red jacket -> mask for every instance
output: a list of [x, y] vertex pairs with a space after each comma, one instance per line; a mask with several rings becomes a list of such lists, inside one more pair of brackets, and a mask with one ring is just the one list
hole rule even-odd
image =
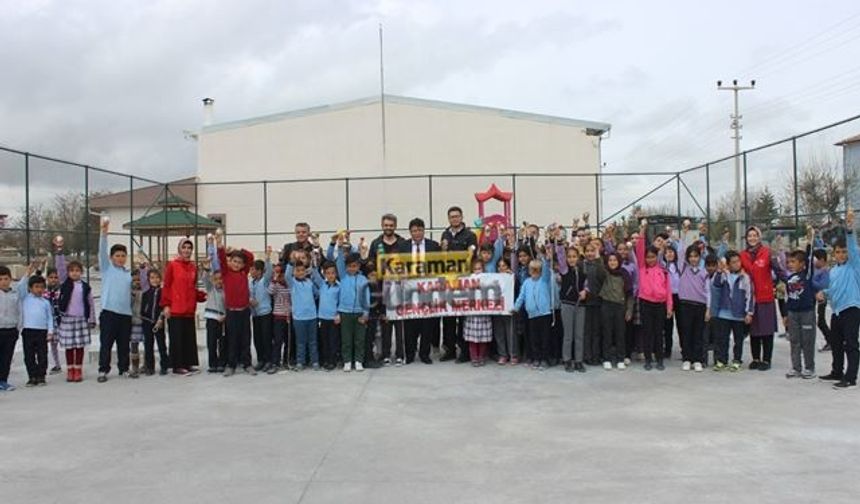
[[244, 309], [249, 307], [250, 295], [248, 276], [250, 268], [255, 258], [252, 253], [243, 249], [242, 251], [245, 256], [245, 265], [243, 269], [239, 271], [234, 271], [229, 268], [225, 249], [221, 246], [218, 250], [218, 254], [221, 270], [225, 303], [225, 308], [229, 310], [237, 310]]
[[170, 308], [172, 317], [194, 317], [197, 306], [197, 268], [193, 261], [174, 259], [167, 264], [164, 272], [163, 285], [160, 306]]
[[747, 249], [739, 253], [743, 269], [750, 275], [753, 285], [755, 303], [768, 303], [774, 301], [774, 286], [772, 274], [771, 251], [768, 247], [761, 245], [754, 250], [754, 255]]

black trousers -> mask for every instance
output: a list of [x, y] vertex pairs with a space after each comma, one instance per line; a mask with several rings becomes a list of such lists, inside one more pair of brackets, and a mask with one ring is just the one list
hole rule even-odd
[[169, 353], [171, 365], [173, 369], [188, 369], [199, 365], [196, 336], [195, 318], [193, 317], [171, 317], [168, 321], [168, 325], [170, 349]]
[[658, 362], [662, 362], [664, 355], [663, 351], [664, 349], [663, 340], [666, 316], [667, 312], [665, 303], [655, 303], [640, 299], [640, 315], [643, 334], [643, 351], [645, 355], [646, 362], [652, 362], [652, 356]]
[[25, 329], [22, 330], [22, 339], [25, 364], [29, 378], [45, 378], [47, 369], [47, 330], [33, 329]]
[[280, 366], [282, 363], [287, 364], [288, 356], [283, 352], [290, 347], [284, 345], [289, 345], [290, 333], [290, 320], [280, 317], [274, 317], [272, 328], [272, 344], [270, 354], [270, 361], [273, 365]]
[[225, 335], [227, 351], [226, 365], [235, 369], [238, 365], [247, 366], [251, 366], [250, 343], [250, 310], [246, 308], [242, 310], [228, 310], [226, 317]]
[[529, 336], [532, 342], [532, 360], [535, 362], [540, 362], [548, 360], [551, 352], [552, 340], [552, 330], [551, 326], [552, 322], [552, 315], [544, 315], [539, 317], [529, 318], [528, 322], [529, 332]]
[[[548, 358], [555, 361], [560, 361], [562, 357], [562, 348], [564, 333], [561, 313], [561, 309], [554, 310], [553, 322], [551, 326], [550, 347], [550, 353]], [[491, 350], [495, 348], [495, 345], [490, 345]]]
[[601, 305], [589, 305], [585, 307], [584, 345], [583, 357], [586, 362], [596, 362], [602, 360], [602, 352], [601, 343], [602, 339], [601, 326]]
[[821, 332], [827, 344], [831, 344], [831, 331], [827, 324], [826, 315], [826, 303], [817, 303], [817, 327]]
[[14, 353], [15, 346], [19, 335], [17, 328], [7, 328], [3, 329], [0, 329], [0, 382], [7, 382]]
[[99, 373], [109, 373], [111, 369], [111, 352], [115, 343], [117, 348], [117, 366], [120, 373], [126, 373], [129, 368], [129, 360], [131, 325], [131, 316], [120, 314], [102, 309], [100, 316], [100, 336]]
[[772, 359], [774, 341], [774, 337], [773, 335], [766, 336], [750, 336], [750, 343], [752, 359], [756, 361], [761, 361], [770, 363]]
[[253, 316], [253, 336], [254, 346], [257, 358], [258, 365], [263, 365], [270, 363], [272, 342], [272, 326], [273, 318], [272, 314]]
[[[447, 354], [455, 354], [455, 346], [460, 349], [460, 356], [469, 356], [468, 346], [463, 338], [463, 327], [464, 321], [463, 317], [442, 317], [443, 345]], [[437, 336], [431, 341], [431, 346], [438, 347], [438, 329], [436, 332]], [[439, 319], [434, 319], [437, 324]]]
[[144, 336], [144, 367], [150, 370], [155, 370], [154, 350], [156, 345], [158, 349], [160, 367], [163, 371], [170, 367], [170, 361], [166, 341], [166, 335], [163, 327], [153, 332], [155, 326], [152, 322], [144, 321], [142, 325]]
[[392, 349], [392, 335], [397, 339], [394, 341], [395, 355], [396, 358], [404, 358], [405, 334], [405, 321], [397, 320], [399, 321], [379, 321], [382, 325], [382, 341], [381, 350], [383, 359], [391, 357]]
[[704, 351], [703, 343], [706, 306], [703, 304], [685, 301], [680, 301], [676, 308], [676, 314], [682, 357], [683, 361], [694, 362], [700, 362]]
[[714, 360], [728, 365], [728, 354], [729, 336], [732, 335], [733, 339], [733, 361], [742, 363], [743, 343], [746, 333], [746, 324], [742, 321], [738, 321], [719, 318], [714, 319], [712, 318], [710, 323], [715, 324], [715, 340]]
[[373, 351], [374, 341], [375, 343], [378, 328], [385, 323], [376, 317], [372, 317], [367, 320], [365, 339], [364, 358], [364, 363], [367, 364], [375, 360], [375, 356]]
[[426, 318], [424, 319], [415, 319], [405, 321], [406, 338], [405, 339], [405, 358], [407, 363], [411, 362], [415, 359], [416, 346], [418, 349], [418, 354], [421, 359], [425, 360], [430, 358], [431, 342], [438, 341], [438, 336], [439, 318]]
[[[849, 308], [838, 314], [833, 314], [831, 318], [831, 336], [832, 340], [831, 347], [833, 356], [832, 373], [837, 376], [842, 376], [845, 381], [856, 382], [858, 373], [858, 363], [860, 363], [860, 348], [858, 348], [858, 333], [860, 333], [860, 308]], [[847, 357], [847, 368], [845, 368], [845, 361]]]
[[208, 365], [210, 369], [224, 367], [226, 363], [226, 353], [224, 333], [224, 323], [215, 319], [207, 319], [206, 320], [207, 348], [208, 352]]
[[601, 306], [602, 350], [603, 360], [617, 362], [623, 360], [626, 355], [626, 332], [625, 307], [623, 304], [604, 301]]
[[340, 346], [340, 326], [335, 324], [333, 320], [320, 319], [319, 343], [321, 363], [325, 366], [336, 366], [338, 358], [338, 353]]
[[[668, 358], [671, 356], [673, 345], [673, 337], [675, 325], [675, 316], [669, 318], [664, 318], [664, 329], [663, 336], [664, 340], [663, 347], [664, 356]], [[679, 299], [677, 295], [673, 295], [673, 307], [677, 307], [679, 304]]]

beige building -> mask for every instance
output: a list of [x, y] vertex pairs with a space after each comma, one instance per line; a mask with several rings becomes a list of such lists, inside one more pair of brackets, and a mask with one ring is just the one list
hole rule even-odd
[[[420, 216], [433, 229], [445, 228], [447, 207], [457, 204], [464, 209], [468, 223], [478, 216], [474, 193], [484, 191], [493, 183], [515, 193], [512, 219], [547, 224], [559, 218], [565, 224], [585, 210], [597, 214], [599, 188], [594, 177], [571, 175], [599, 173], [601, 165], [601, 141], [611, 127], [605, 123], [485, 107], [387, 95], [383, 101], [376, 97], [229, 122], [208, 124], [195, 134], [198, 144], [197, 179], [201, 184], [194, 195], [188, 192], [187, 180], [170, 187], [188, 201], [197, 201], [197, 213], [223, 220], [229, 240], [262, 251], [265, 241], [277, 247], [289, 240], [296, 221], [306, 221], [323, 233], [344, 228], [368, 231], [358, 234], [371, 236], [379, 226], [379, 217], [386, 212], [395, 212], [404, 228], [411, 217]], [[211, 117], [213, 103], [207, 100], [207, 114]]]

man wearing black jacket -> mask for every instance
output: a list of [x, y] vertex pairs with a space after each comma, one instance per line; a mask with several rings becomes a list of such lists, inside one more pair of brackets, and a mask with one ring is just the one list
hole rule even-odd
[[[438, 341], [438, 333], [439, 327], [438, 318], [432, 317], [428, 318], [407, 320], [405, 324], [406, 342], [405, 340], [406, 360], [407, 365], [414, 360], [417, 341], [420, 337], [419, 359], [426, 364], [433, 364], [430, 357], [431, 341]], [[409, 254], [410, 252], [416, 260], [421, 260], [425, 253], [442, 251], [439, 243], [425, 237], [425, 225], [423, 219], [415, 218], [409, 222], [409, 228], [411, 239], [401, 243], [397, 252]]]
[[[477, 251], [477, 237], [463, 222], [463, 213], [461, 207], [453, 206], [447, 211], [449, 226], [442, 234], [442, 248], [447, 251], [464, 251], [471, 250], [473, 254]], [[468, 347], [463, 338], [463, 317], [443, 317], [443, 344], [445, 352], [439, 361], [446, 361], [455, 359], [455, 342], [460, 351], [457, 363], [470, 361]]]
[[[367, 263], [376, 266], [378, 255], [398, 252], [406, 240], [396, 233], [397, 223], [397, 217], [392, 214], [384, 214], [381, 219], [382, 233], [371, 242], [368, 253]], [[402, 321], [389, 323], [378, 319], [377, 322], [381, 325], [382, 347], [382, 364], [387, 365], [391, 363], [391, 355], [392, 334], [396, 337], [395, 349], [397, 366], [403, 364], [404, 356], [405, 323]], [[373, 337], [369, 337], [365, 339], [370, 350], [366, 349], [365, 356], [372, 356]], [[384, 317], [385, 313], [384, 298], [378, 307], [377, 317]], [[380, 285], [377, 291], [371, 290], [372, 298], [374, 292], [381, 292], [382, 277], [378, 274]], [[366, 363], [366, 367], [373, 367], [374, 363]]]

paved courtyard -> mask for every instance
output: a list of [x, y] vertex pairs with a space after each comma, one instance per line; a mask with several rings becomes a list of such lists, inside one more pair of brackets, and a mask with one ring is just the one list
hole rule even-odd
[[[138, 503], [183, 502], [301, 503], [476, 502], [758, 502], [856, 502], [860, 491], [860, 391], [836, 392], [820, 381], [785, 380], [789, 344], [778, 340], [774, 371], [683, 373], [675, 360], [666, 372], [645, 372], [639, 367], [620, 372], [592, 368], [585, 374], [566, 374], [559, 367], [545, 372], [491, 365], [480, 369], [449, 363], [421, 364], [356, 373], [305, 372], [271, 376], [142, 377], [138, 380], [112, 378], [107, 384], [97, 384], [92, 363], [83, 384], [66, 384], [61, 377], [49, 377], [49, 386], [0, 394], [0, 500], [3, 504], [111, 502]], [[11, 379], [17, 385], [26, 380], [19, 352]], [[829, 356], [818, 354], [820, 372], [829, 370]]]

